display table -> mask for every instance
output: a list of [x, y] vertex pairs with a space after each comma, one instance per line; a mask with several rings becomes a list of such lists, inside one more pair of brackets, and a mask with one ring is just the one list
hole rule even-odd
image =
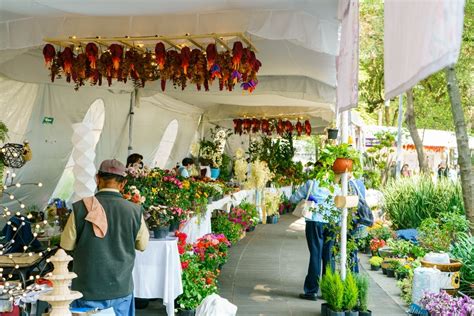
[[[241, 190], [237, 192], [226, 196], [221, 199], [208, 204], [206, 213], [201, 216], [195, 216], [185, 223], [181, 229], [187, 236], [187, 243], [193, 243], [201, 237], [212, 232], [211, 223], [212, 212], [217, 209], [220, 210], [225, 210], [229, 212], [232, 205], [237, 206], [243, 201], [247, 200], [247, 201], [255, 203], [256, 194], [256, 190]], [[292, 192], [292, 186], [276, 188], [267, 188], [272, 192], [279, 192], [286, 195], [289, 198]]]
[[177, 246], [177, 238], [168, 236], [166, 240], [150, 239], [147, 249], [143, 252], [137, 251], [133, 273], [134, 285], [134, 296], [137, 298], [149, 299], [162, 298], [168, 315], [174, 315], [174, 300], [183, 292], [181, 274], [181, 268], [180, 259]]

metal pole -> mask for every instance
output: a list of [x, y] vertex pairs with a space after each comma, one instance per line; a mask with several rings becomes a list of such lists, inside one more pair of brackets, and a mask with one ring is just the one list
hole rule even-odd
[[396, 175], [397, 179], [400, 175], [401, 167], [401, 163], [402, 143], [402, 127], [403, 107], [403, 95], [402, 93], [399, 97], [399, 101], [398, 120], [397, 144], [396, 163]]
[[[344, 281], [346, 277], [347, 248], [347, 222], [348, 212], [347, 208], [342, 208], [341, 229], [341, 277]], [[348, 130], [349, 126], [348, 117], [348, 111], [341, 112], [341, 143], [348, 143]], [[343, 173], [341, 179], [342, 195], [347, 197], [348, 193], [348, 173]]]
[[134, 90], [131, 94], [130, 102], [129, 117], [129, 138], [128, 151], [128, 155], [131, 155], [133, 150], [133, 145], [132, 147], [133, 141], [133, 125], [134, 111], [135, 95], [136, 91]]

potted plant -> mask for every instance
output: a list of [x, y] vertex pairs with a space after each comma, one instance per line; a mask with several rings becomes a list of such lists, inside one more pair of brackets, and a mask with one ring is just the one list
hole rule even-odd
[[280, 202], [280, 195], [275, 193], [266, 192], [264, 197], [266, 216], [267, 214], [267, 224], [276, 224], [278, 221], [279, 215], [278, 210]]
[[398, 260], [394, 259], [386, 259], [387, 265], [386, 270], [387, 268], [387, 277], [395, 278], [395, 270], [400, 264], [400, 262]]
[[370, 316], [372, 315], [370, 310], [368, 310], [368, 292], [369, 282], [368, 277], [360, 274], [358, 274], [356, 280], [358, 291], [358, 304], [359, 316]]
[[370, 249], [373, 256], [376, 256], [378, 253], [379, 249], [384, 247], [385, 245], [385, 241], [382, 239], [374, 238], [370, 240]]
[[158, 206], [151, 206], [145, 215], [145, 219], [148, 226], [149, 230], [153, 232], [154, 238], [159, 239], [164, 239], [169, 233], [170, 224], [171, 216], [171, 211], [165, 206], [160, 205]]
[[384, 259], [378, 256], [374, 256], [369, 259], [369, 262], [371, 266], [371, 270], [374, 271], [379, 271], [382, 263]]
[[327, 145], [324, 150], [328, 150], [335, 159], [332, 166], [332, 170], [337, 174], [341, 174], [347, 172], [352, 172], [354, 168], [356, 169], [360, 169], [360, 153], [350, 145], [345, 143], [338, 145]]
[[358, 316], [358, 311], [354, 310], [357, 305], [358, 301], [358, 289], [356, 281], [354, 276], [351, 271], [347, 271], [346, 279], [344, 280], [343, 303], [343, 307], [346, 316]]
[[332, 127], [327, 129], [327, 133], [328, 139], [334, 140], [337, 139], [338, 133], [338, 129], [334, 127]]
[[401, 280], [407, 277], [411, 271], [411, 268], [409, 264], [407, 263], [403, 264], [399, 264], [396, 268], [395, 271], [395, 275], [397, 280]]
[[329, 268], [328, 268], [323, 278], [326, 278], [327, 286], [323, 295], [323, 297], [327, 302], [327, 316], [345, 316], [345, 312], [343, 310], [343, 302], [344, 288], [344, 284], [338, 272], [334, 272]]

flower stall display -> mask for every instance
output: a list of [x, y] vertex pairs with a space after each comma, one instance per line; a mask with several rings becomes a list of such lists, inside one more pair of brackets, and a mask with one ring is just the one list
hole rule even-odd
[[163, 239], [168, 235], [169, 231], [170, 222], [172, 219], [171, 210], [166, 206], [159, 205], [157, 206], [150, 206], [144, 215], [145, 220], [149, 229], [154, 232], [154, 237], [158, 239]]
[[180, 310], [189, 311], [195, 310], [207, 296], [217, 292], [217, 275], [215, 271], [211, 271], [204, 268], [199, 257], [193, 254], [185, 253], [181, 255], [182, 277], [183, 293], [176, 299]]
[[242, 225], [230, 221], [227, 213], [218, 213], [216, 217], [211, 220], [212, 226], [212, 231], [216, 234], [223, 234], [228, 239], [231, 244], [234, 244], [238, 242], [240, 238], [243, 233]]
[[280, 199], [280, 195], [281, 194], [277, 193], [266, 192], [264, 197], [265, 211], [266, 216], [267, 224], [275, 224], [278, 222], [279, 214], [278, 209], [279, 211]]
[[242, 226], [242, 229], [247, 231], [249, 228], [255, 224], [254, 219], [252, 214], [247, 211], [247, 210], [240, 207], [235, 207], [230, 210], [229, 215], [229, 219], [232, 223], [233, 222]]
[[263, 189], [269, 181], [273, 180], [274, 174], [269, 170], [267, 162], [256, 160], [250, 164], [250, 173], [244, 185], [245, 188], [250, 189]]
[[422, 298], [420, 302], [421, 306], [428, 311], [431, 316], [444, 316], [449, 315], [470, 316], [474, 314], [474, 300], [466, 296], [456, 298], [450, 295], [446, 291], [442, 291], [438, 293], [426, 293]]
[[[77, 43], [88, 43], [83, 46], [79, 44], [75, 47], [67, 40], [56, 40], [44, 46], [43, 53], [46, 65], [50, 71], [51, 82], [64, 76], [67, 82], [74, 82], [76, 90], [87, 83], [100, 86], [105, 79], [110, 87], [113, 81], [123, 82], [132, 81], [136, 87], [144, 87], [147, 82], [160, 80], [161, 90], [165, 90], [167, 82], [171, 81], [174, 87], [179, 87], [183, 90], [190, 84], [195, 85], [199, 92], [204, 86], [205, 91], [209, 91], [209, 87], [217, 81], [220, 90], [232, 91], [237, 83], [245, 91], [252, 92], [258, 84], [257, 75], [262, 63], [257, 59], [251, 45], [245, 48], [241, 41], [234, 41], [232, 51], [218, 51], [219, 46], [215, 43], [215, 35], [209, 35], [209, 39], [214, 39], [204, 50], [201, 44], [192, 49], [185, 44], [179, 49], [175, 49], [176, 44], [167, 49], [165, 44], [173, 40], [168, 37], [162, 41], [155, 42], [155, 46], [144, 49], [135, 45], [133, 38], [127, 37], [120, 40], [113, 38], [100, 38], [100, 40], [90, 38], [78, 39]], [[147, 45], [152, 41], [160, 38], [150, 36]], [[109, 45], [106, 50], [101, 49], [104, 42]], [[59, 44], [65, 48], [55, 48], [52, 44]], [[140, 41], [147, 37], [141, 36]], [[124, 41], [127, 45], [123, 46]]]
[[243, 201], [238, 207], [246, 212], [249, 224], [246, 230], [246, 231], [250, 231], [254, 230], [259, 221], [259, 214], [256, 206], [253, 204], [246, 201]]
[[231, 244], [228, 240], [224, 234], [214, 234], [210, 233], [212, 234], [207, 234], [197, 240], [193, 245], [193, 249], [194, 253], [198, 256], [202, 264], [207, 270], [212, 271], [216, 271], [220, 269], [227, 261], [228, 248]]

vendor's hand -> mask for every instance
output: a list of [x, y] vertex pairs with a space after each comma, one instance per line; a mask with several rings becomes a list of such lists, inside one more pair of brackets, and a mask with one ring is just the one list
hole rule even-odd
[[317, 203], [317, 200], [314, 196], [310, 195], [309, 196], [308, 201], [313, 201], [311, 202]]

